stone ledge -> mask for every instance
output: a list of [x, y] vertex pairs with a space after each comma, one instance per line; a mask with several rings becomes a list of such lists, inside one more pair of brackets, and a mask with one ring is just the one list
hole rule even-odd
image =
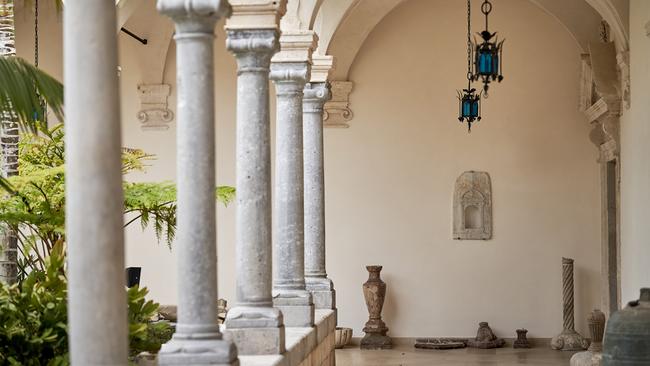
[[336, 324], [336, 310], [318, 309], [315, 312], [315, 326], [312, 328], [298, 328], [286, 327], [286, 352], [281, 355], [247, 356], [239, 356], [240, 366], [328, 366], [333, 365], [334, 357], [333, 358], [335, 335], [334, 335]]

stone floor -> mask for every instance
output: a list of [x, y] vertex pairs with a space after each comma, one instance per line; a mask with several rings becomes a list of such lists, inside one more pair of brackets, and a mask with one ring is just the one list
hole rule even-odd
[[546, 347], [542, 347], [525, 350], [509, 348], [504, 348], [493, 350], [466, 349], [438, 351], [434, 350], [422, 350], [416, 349], [412, 346], [400, 345], [391, 350], [379, 351], [363, 351], [353, 347], [336, 350], [336, 366], [447, 366], [496, 365], [500, 366], [521, 365], [537, 365], [542, 366], [549, 365], [568, 366], [573, 352], [554, 351]]

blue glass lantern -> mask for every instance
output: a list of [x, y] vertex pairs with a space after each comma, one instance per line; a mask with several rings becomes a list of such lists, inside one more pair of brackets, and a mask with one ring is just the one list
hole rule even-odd
[[481, 120], [481, 110], [480, 105], [481, 95], [479, 92], [477, 95], [475, 88], [470, 88], [468, 85], [468, 88], [457, 92], [458, 96], [459, 104], [459, 115], [458, 119], [461, 123], [466, 121], [468, 124], [468, 131], [471, 132], [472, 123], [476, 122]]
[[483, 88], [486, 98], [489, 87], [491, 81], [501, 82], [503, 80], [502, 65], [502, 48], [504, 40], [499, 41], [496, 36], [496, 32], [492, 33], [488, 31], [488, 16], [492, 9], [491, 3], [487, 0], [485, 0], [481, 8], [482, 12], [485, 14], [486, 22], [485, 30], [480, 33], [481, 38], [483, 39], [483, 43], [474, 42], [475, 46], [474, 55], [474, 68], [473, 73], [475, 80], [481, 80], [485, 86]]

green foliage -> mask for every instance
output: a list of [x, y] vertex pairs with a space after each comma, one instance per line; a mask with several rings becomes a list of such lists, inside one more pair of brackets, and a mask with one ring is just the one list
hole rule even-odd
[[[55, 245], [45, 263], [45, 269], [32, 271], [22, 282], [11, 286], [0, 284], [0, 365], [51, 366], [69, 365], [67, 323], [67, 282], [64, 272], [65, 257], [62, 242]], [[144, 351], [155, 353], [160, 349], [161, 345], [171, 338], [173, 330], [167, 322], [150, 322], [151, 318], [158, 313], [159, 304], [145, 298], [148, 292], [146, 288], [133, 287], [127, 290], [130, 354], [134, 356]]]
[[[63, 125], [58, 125], [50, 129], [41, 129], [40, 135], [24, 134], [21, 139], [19, 147], [19, 175], [6, 179], [0, 188], [6, 194], [0, 201], [0, 222], [4, 222], [16, 231], [19, 241], [20, 258], [19, 269], [22, 278], [31, 270], [44, 270], [45, 259], [49, 256], [52, 249], [57, 243], [65, 241], [65, 175], [64, 152], [64, 132]], [[139, 220], [142, 227], [152, 226], [159, 240], [165, 240], [170, 246], [174, 236], [176, 225], [176, 188], [172, 182], [150, 183], [136, 183], [124, 182], [124, 209], [127, 219], [125, 227]], [[141, 150], [135, 149], [122, 149], [122, 172], [125, 174], [146, 169], [146, 163], [154, 158]], [[233, 200], [235, 193], [234, 187], [216, 187], [216, 198], [226, 205]]]
[[53, 112], [59, 120], [63, 121], [63, 87], [61, 83], [46, 73], [17, 56], [0, 57], [0, 115], [6, 113], [16, 116], [19, 122], [25, 127], [30, 128], [33, 132], [37, 131], [45, 119], [44, 114], [45, 110], [42, 101], [46, 102], [49, 110]]
[[127, 294], [128, 298], [129, 337], [130, 349], [130, 355], [133, 357], [144, 351], [152, 353], [157, 353], [163, 343], [171, 339], [173, 330], [167, 321], [153, 322], [148, 321], [153, 317], [157, 315], [159, 304], [144, 298], [148, 293], [147, 288], [139, 289], [136, 285], [128, 290]]
[[11, 286], [0, 285], [0, 365], [67, 365], [68, 342], [67, 333], [67, 284], [62, 270], [64, 263], [63, 248], [59, 243], [52, 251], [50, 256], [45, 262], [45, 271], [32, 271], [20, 285], [16, 284]]

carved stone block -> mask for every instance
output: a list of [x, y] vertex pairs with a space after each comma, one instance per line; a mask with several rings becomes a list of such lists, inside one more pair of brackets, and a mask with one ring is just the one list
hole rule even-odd
[[456, 181], [455, 186], [453, 202], [453, 238], [460, 240], [487, 240], [492, 238], [492, 211], [491, 182], [489, 174], [486, 172], [467, 171], [460, 175]]
[[324, 127], [332, 127], [347, 128], [349, 127], [348, 123], [353, 117], [352, 111], [349, 107], [349, 96], [353, 87], [353, 83], [350, 81], [331, 81], [331, 97], [330, 101], [326, 102], [324, 106], [324, 114], [323, 118], [324, 122]]
[[141, 128], [144, 130], [165, 130], [169, 128], [169, 124], [174, 118], [174, 113], [168, 107], [168, 103], [167, 99], [170, 94], [171, 87], [167, 84], [142, 84], [138, 86], [138, 92], [140, 99], [141, 107], [137, 114], [138, 120], [142, 123]]

